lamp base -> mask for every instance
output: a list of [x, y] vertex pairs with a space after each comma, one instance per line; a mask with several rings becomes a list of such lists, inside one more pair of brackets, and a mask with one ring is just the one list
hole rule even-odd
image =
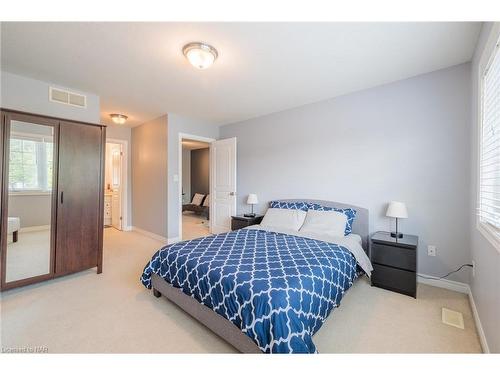
[[242, 215], [245, 217], [250, 217], [252, 218], [256, 216], [256, 214], [254, 213], [249, 213]]
[[392, 232], [390, 233], [391, 237], [398, 238], [403, 238], [403, 233], [399, 232]]

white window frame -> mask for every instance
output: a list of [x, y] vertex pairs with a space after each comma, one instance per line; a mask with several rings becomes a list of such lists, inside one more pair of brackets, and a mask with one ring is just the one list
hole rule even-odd
[[[476, 188], [477, 195], [476, 198], [476, 204], [477, 210], [479, 210], [481, 206], [481, 175], [482, 133], [483, 126], [482, 122], [483, 118], [483, 82], [485, 73], [493, 60], [493, 58], [500, 48], [500, 23], [495, 23], [493, 26], [483, 51], [479, 64], [479, 68], [477, 72], [478, 76], [477, 99], [477, 119], [478, 133], [477, 142], [478, 146], [477, 151], [477, 165]], [[487, 222], [482, 222], [478, 211], [477, 213], [476, 216], [476, 227], [478, 230], [496, 249], [500, 254], [500, 236], [497, 229]]]
[[[9, 185], [8, 191], [9, 195], [52, 195], [52, 189], [27, 189], [23, 188], [19, 189], [11, 189]], [[45, 141], [48, 137], [43, 135], [35, 134], [20, 132], [11, 132], [11, 138], [25, 140], [30, 140], [41, 143], [49, 143]], [[40, 182], [40, 178], [42, 178], [44, 184], [48, 186], [47, 175], [47, 171], [45, 171], [39, 166], [38, 182]], [[40, 155], [37, 155], [37, 159], [39, 159], [41, 155], [42, 150], [38, 149], [35, 151]], [[42, 171], [39, 170], [42, 169]]]

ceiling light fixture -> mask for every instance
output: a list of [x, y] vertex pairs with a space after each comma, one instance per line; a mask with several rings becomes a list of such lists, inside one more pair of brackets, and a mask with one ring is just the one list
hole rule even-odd
[[217, 50], [213, 47], [207, 44], [200, 42], [193, 42], [188, 44], [183, 47], [182, 51], [184, 55], [193, 66], [201, 70], [206, 69], [212, 65], [217, 58], [218, 54]]
[[125, 123], [128, 118], [128, 116], [121, 114], [111, 114], [109, 115], [114, 123], [119, 124], [121, 125]]

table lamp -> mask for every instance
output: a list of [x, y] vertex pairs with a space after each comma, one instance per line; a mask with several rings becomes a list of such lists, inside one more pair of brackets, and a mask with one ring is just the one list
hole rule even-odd
[[390, 233], [391, 237], [399, 238], [403, 238], [403, 234], [398, 231], [398, 219], [407, 218], [408, 218], [408, 215], [406, 206], [404, 203], [395, 201], [391, 201], [388, 205], [387, 209], [386, 214], [387, 217], [391, 217], [396, 219], [396, 231]]
[[254, 205], [257, 204], [258, 204], [258, 199], [256, 194], [251, 193], [250, 195], [249, 193], [247, 200], [247, 204], [251, 205], [252, 207], [252, 212], [249, 214], [244, 214], [245, 217], [255, 217], [256, 215], [254, 212]]

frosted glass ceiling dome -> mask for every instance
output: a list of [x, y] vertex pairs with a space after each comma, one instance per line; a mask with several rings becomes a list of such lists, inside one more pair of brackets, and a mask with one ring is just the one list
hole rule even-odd
[[217, 58], [218, 54], [217, 50], [213, 47], [207, 44], [200, 42], [193, 42], [188, 44], [183, 47], [183, 53], [188, 60], [192, 65], [198, 69], [202, 70], [206, 69], [212, 65]]

